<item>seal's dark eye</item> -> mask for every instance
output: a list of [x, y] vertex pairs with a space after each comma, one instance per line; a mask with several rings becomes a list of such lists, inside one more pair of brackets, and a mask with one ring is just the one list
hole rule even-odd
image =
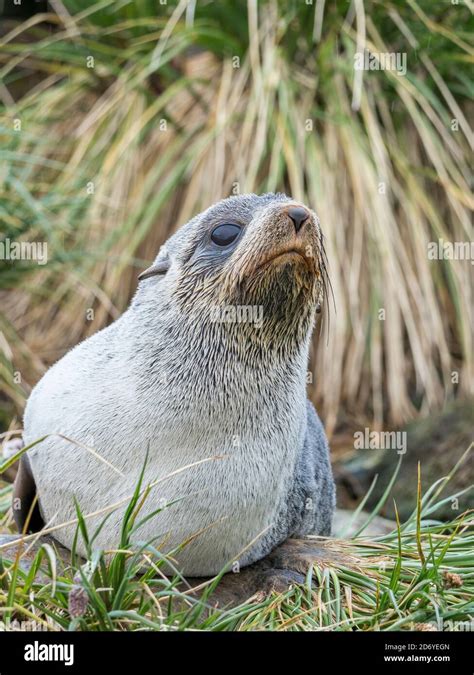
[[226, 223], [218, 226], [212, 231], [211, 236], [211, 240], [216, 244], [220, 246], [226, 246], [233, 242], [237, 237], [240, 233], [241, 227], [238, 225], [230, 223]]

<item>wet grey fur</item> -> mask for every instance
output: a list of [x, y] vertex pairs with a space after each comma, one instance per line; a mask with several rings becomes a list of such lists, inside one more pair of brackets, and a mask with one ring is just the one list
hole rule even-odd
[[[248, 264], [259, 254], [256, 247], [267, 241], [284, 242], [287, 235], [281, 208], [296, 203], [284, 195], [242, 195], [221, 201], [193, 219], [170, 238], [154, 260], [166, 273], [143, 280], [130, 307], [119, 320], [78, 345], [53, 366], [34, 389], [25, 411], [24, 436], [27, 445], [46, 434], [61, 433], [95, 449], [108, 465], [85, 448], [52, 436], [28, 452], [43, 517], [52, 526], [75, 517], [73, 495], [87, 514], [121, 501], [123, 505], [113, 511], [94, 544], [106, 549], [116, 547], [126, 500], [132, 494], [148, 449], [145, 483], [160, 480], [146, 500], [141, 518], [163, 505], [164, 509], [141, 527], [134, 539], [161, 544], [162, 550], [172, 550], [188, 537], [203, 530], [189, 545], [175, 555], [184, 573], [193, 576], [213, 575], [235, 560], [241, 567], [260, 559], [288, 537], [308, 534], [329, 535], [335, 502], [328, 446], [321, 422], [306, 397], [306, 377], [310, 339], [314, 323], [314, 308], [319, 287], [313, 286], [301, 307], [301, 287], [295, 284], [290, 267], [281, 269], [272, 281], [271, 293], [259, 285], [251, 289], [253, 302], [263, 304], [265, 320], [258, 332], [251, 326], [231, 326], [209, 323], [207, 312], [216, 292], [215, 279], [225, 269], [232, 270], [232, 292], [241, 293], [239, 267], [249, 251]], [[209, 233], [218, 223], [231, 221], [245, 225], [239, 241], [227, 251], [216, 250], [209, 242]], [[54, 531], [54, 536], [66, 547], [71, 547], [75, 528], [70, 526]], [[316, 215], [312, 213], [310, 240], [319, 246], [320, 232]], [[104, 517], [100, 515], [87, 519], [91, 534]]]

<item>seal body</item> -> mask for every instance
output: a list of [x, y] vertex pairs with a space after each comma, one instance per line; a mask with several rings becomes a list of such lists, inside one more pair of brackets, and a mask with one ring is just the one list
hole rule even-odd
[[[305, 386], [309, 344], [316, 305], [324, 289], [324, 263], [321, 234], [316, 216], [308, 210], [306, 220], [298, 227], [290, 214], [304, 208], [282, 194], [234, 196], [212, 207], [179, 229], [161, 250], [150, 272], [146, 273], [128, 310], [114, 323], [77, 346], [49, 370], [30, 395], [24, 418], [25, 444], [50, 435], [28, 451], [29, 466], [38, 492], [41, 516], [52, 527], [75, 518], [74, 496], [81, 507], [91, 537], [107, 514], [107, 520], [93, 544], [108, 550], [117, 546], [124, 511], [144, 467], [143, 485], [152, 486], [136, 521], [145, 520], [132, 535], [135, 542], [147, 542], [174, 557], [183, 573], [199, 577], [215, 574], [228, 564], [247, 565], [261, 558], [288, 537], [309, 534], [329, 535], [334, 507], [334, 488], [325, 433], [313, 407], [306, 399]], [[52, 535], [65, 546], [71, 548], [76, 527], [69, 525], [55, 530]], [[78, 551], [85, 554], [85, 546], [78, 541]]]

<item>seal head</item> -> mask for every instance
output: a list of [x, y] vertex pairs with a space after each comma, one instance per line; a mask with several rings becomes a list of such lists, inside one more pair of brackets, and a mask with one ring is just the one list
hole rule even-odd
[[[319, 312], [328, 287], [327, 266], [323, 237], [317, 216], [313, 211], [282, 194], [269, 193], [261, 196], [249, 195], [228, 198], [209, 208], [178, 231], [162, 248], [152, 267], [139, 276], [145, 283], [152, 285], [150, 278], [172, 277], [171, 292], [181, 312], [199, 324], [219, 321], [230, 327], [236, 323], [242, 340], [263, 341], [271, 348], [294, 347], [304, 340], [312, 326], [315, 312]], [[238, 321], [245, 316], [251, 320]], [[140, 290], [136, 300], [140, 301]]]

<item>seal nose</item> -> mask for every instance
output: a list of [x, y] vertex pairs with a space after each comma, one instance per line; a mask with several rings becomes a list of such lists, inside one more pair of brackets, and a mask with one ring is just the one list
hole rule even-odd
[[292, 220], [295, 227], [296, 232], [298, 233], [304, 223], [309, 217], [309, 213], [304, 208], [300, 207], [290, 207], [287, 212], [288, 216]]

